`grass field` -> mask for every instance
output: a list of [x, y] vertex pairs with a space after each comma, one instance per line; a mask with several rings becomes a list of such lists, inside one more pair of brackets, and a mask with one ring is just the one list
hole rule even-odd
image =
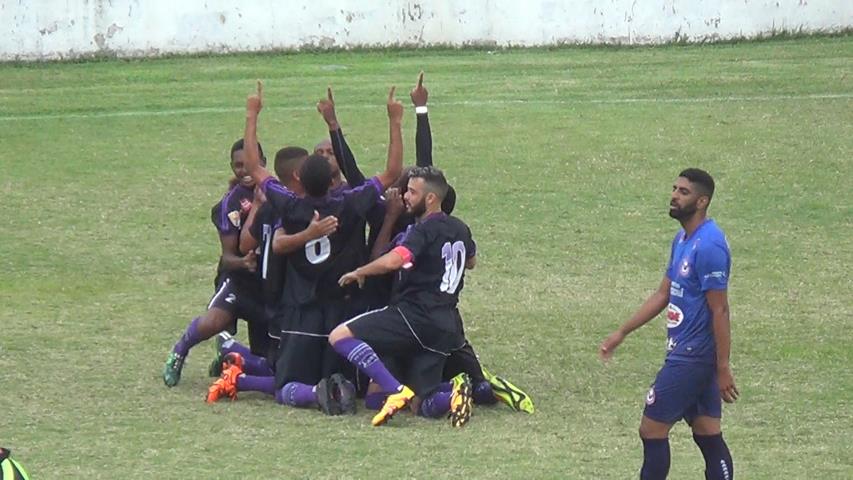
[[[698, 165], [715, 175], [718, 187], [710, 213], [727, 232], [733, 254], [732, 283], [733, 365], [742, 398], [725, 409], [724, 428], [739, 479], [853, 478], [853, 334], [853, 38], [839, 37], [704, 46], [496, 51], [410, 51], [213, 57], [0, 67], [0, 161], [3, 219], [0, 233], [0, 444], [10, 446], [34, 478], [427, 478], [636, 478], [643, 455], [636, 432], [645, 393], [662, 361], [665, 342], [662, 320], [633, 334], [606, 367], [596, 357], [597, 344], [630, 314], [659, 283], [677, 224], [667, 216], [670, 185], [681, 168]], [[201, 313], [209, 300], [219, 245], [208, 215], [229, 179], [227, 148], [242, 133], [244, 101], [258, 77], [265, 81], [266, 103], [259, 135], [269, 153], [284, 145], [313, 146], [326, 132], [313, 106], [329, 83], [335, 88], [339, 119], [365, 172], [380, 170], [388, 138], [383, 98], [394, 83], [406, 101], [406, 163], [414, 163], [414, 114], [406, 96], [420, 68], [427, 72], [436, 160], [459, 191], [457, 214], [471, 226], [479, 245], [479, 267], [468, 276], [462, 304], [468, 334], [487, 366], [530, 390], [538, 411], [529, 417], [500, 407], [478, 410], [467, 428], [455, 432], [446, 423], [403, 416], [384, 429], [370, 428], [368, 413], [346, 418], [281, 407], [259, 395], [245, 394], [238, 402], [205, 405], [207, 344], [192, 351], [180, 386], [166, 389], [160, 377], [164, 357], [191, 317]], [[683, 423], [673, 430], [671, 479], [703, 478], [704, 463]]]

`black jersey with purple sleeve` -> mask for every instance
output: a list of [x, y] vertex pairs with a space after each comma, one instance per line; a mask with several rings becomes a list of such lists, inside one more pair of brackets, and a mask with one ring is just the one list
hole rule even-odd
[[316, 300], [342, 298], [347, 295], [353, 286], [342, 289], [337, 282], [343, 274], [353, 270], [366, 262], [364, 243], [364, 222], [368, 212], [378, 203], [382, 189], [382, 185], [375, 176], [359, 187], [349, 189], [337, 196], [327, 195], [321, 198], [305, 198], [291, 204], [292, 208], [282, 213], [282, 226], [285, 232], [292, 234], [304, 230], [310, 223], [316, 210], [320, 217], [335, 216], [338, 220], [338, 228], [334, 233], [308, 242], [305, 246], [288, 254], [284, 290], [284, 301], [291, 304], [302, 305]]
[[[238, 239], [252, 205], [253, 197], [253, 189], [238, 184], [231, 188], [211, 210], [211, 220], [217, 229], [220, 236], [236, 235]], [[254, 275], [250, 272], [243, 270], [231, 272], [224, 272], [221, 260], [218, 266], [216, 282], [217, 286], [223, 274], [228, 273], [237, 280], [251, 282]]]
[[459, 294], [463, 287], [466, 261], [476, 255], [476, 246], [468, 226], [458, 218], [438, 212], [409, 227], [403, 234], [394, 250], [402, 256], [405, 262], [391, 303], [406, 301], [417, 304], [427, 309], [457, 306]]
[[261, 281], [264, 297], [264, 302], [267, 307], [272, 308], [279, 302], [283, 288], [285, 256], [276, 254], [273, 250], [274, 231], [281, 226], [281, 220], [270, 203], [266, 202], [259, 207], [250, 230], [251, 234], [259, 244], [256, 249], [257, 259], [257, 273]]

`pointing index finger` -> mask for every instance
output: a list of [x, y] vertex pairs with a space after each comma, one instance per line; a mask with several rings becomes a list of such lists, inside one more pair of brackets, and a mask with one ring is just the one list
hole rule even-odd
[[424, 72], [421, 70], [419, 74], [417, 86], [418, 89], [422, 88], [423, 80], [424, 76]]
[[388, 99], [389, 103], [394, 101], [394, 98], [396, 86], [392, 86], [389, 92], [389, 94]]
[[260, 98], [262, 98], [263, 86], [263, 84], [261, 80], [259, 78], [257, 81], [257, 93]]
[[331, 86], [328, 86], [327, 89], [327, 97], [330, 102], [334, 103], [332, 90]]

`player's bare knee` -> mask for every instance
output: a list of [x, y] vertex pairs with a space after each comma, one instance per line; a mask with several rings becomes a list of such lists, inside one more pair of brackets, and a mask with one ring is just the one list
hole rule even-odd
[[642, 419], [638, 432], [640, 437], [644, 439], [660, 439], [667, 438], [671, 425], [656, 421], [644, 416]]
[[346, 325], [340, 325], [335, 327], [329, 335], [329, 343], [333, 345], [342, 339], [354, 337], [351, 331]]
[[716, 435], [721, 433], [721, 424], [720, 419], [706, 416], [700, 416], [693, 420], [691, 424], [691, 428], [694, 434], [705, 436]]

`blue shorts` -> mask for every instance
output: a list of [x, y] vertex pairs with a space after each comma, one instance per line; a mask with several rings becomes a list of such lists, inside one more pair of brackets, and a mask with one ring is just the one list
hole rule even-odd
[[722, 406], [718, 384], [715, 365], [709, 364], [692, 363], [668, 360], [660, 370], [646, 397], [646, 406], [644, 410], [644, 416], [656, 421], [668, 424], [673, 424], [683, 419], [689, 424], [698, 416], [706, 416], [716, 418], [721, 418]]

